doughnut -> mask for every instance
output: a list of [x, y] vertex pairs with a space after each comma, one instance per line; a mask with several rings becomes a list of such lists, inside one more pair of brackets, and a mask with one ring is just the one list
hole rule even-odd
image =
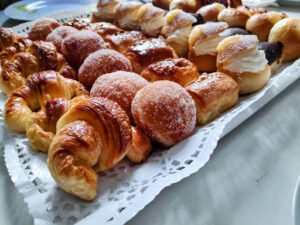
[[159, 80], [168, 80], [173, 81], [181, 85], [181, 86], [185, 86], [195, 80], [199, 77], [199, 74], [195, 65], [187, 59], [183, 58], [174, 59], [170, 58], [170, 59], [163, 60], [156, 63], [154, 63], [150, 65], [145, 69], [143, 71], [140, 75], [150, 82], [153, 82]]
[[107, 73], [111, 73], [119, 70], [126, 71], [131, 71], [132, 69], [130, 61], [124, 56], [121, 54], [113, 50], [107, 49], [103, 49], [95, 52], [91, 54], [87, 57], [82, 65], [79, 70], [78, 75], [78, 80], [87, 87], [91, 88], [98, 77], [102, 75]]
[[138, 91], [142, 88], [148, 84], [147, 80], [135, 73], [124, 71], [117, 71], [112, 73], [108, 73], [101, 76], [96, 80], [91, 90], [91, 97], [102, 97], [107, 98], [118, 103], [124, 111], [126, 111], [127, 115], [131, 117], [132, 116], [131, 111], [131, 104], [133, 99]]
[[95, 32], [87, 30], [81, 30], [66, 37], [63, 41], [62, 48], [62, 52], [76, 68], [79, 68], [87, 57], [88, 56], [92, 53], [98, 50], [107, 48], [106, 47], [105, 43], [103, 40], [101, 36], [100, 36]]
[[60, 26], [60, 23], [59, 23], [55, 20], [51, 18], [41, 18], [36, 21], [33, 26], [30, 30], [28, 34], [29, 39], [34, 40], [32, 41], [41, 40], [45, 41], [48, 35], [56, 28]]
[[142, 129], [147, 136], [154, 141], [166, 147], [169, 147], [179, 142], [192, 134], [194, 130], [196, 122], [196, 109], [195, 104], [192, 98], [185, 89], [175, 82], [163, 80], [165, 81], [158, 81], [150, 83], [138, 91], [132, 103], [132, 113], [134, 120], [138, 127]]

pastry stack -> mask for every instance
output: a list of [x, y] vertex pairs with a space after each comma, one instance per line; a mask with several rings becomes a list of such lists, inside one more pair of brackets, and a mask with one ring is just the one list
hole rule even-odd
[[135, 163], [145, 162], [151, 152], [153, 143], [168, 148], [193, 134], [196, 125], [206, 124], [214, 119], [237, 103], [239, 95], [252, 93], [264, 87], [267, 83], [271, 74], [282, 62], [300, 58], [300, 20], [288, 18], [283, 14], [240, 6], [239, 1], [223, 1], [205, 6], [206, 1], [197, 1], [197, 13], [183, 12], [183, 8], [166, 11], [151, 4], [143, 4], [139, 2], [122, 2], [115, 0], [99, 0], [96, 11], [92, 17], [92, 21], [86, 18], [68, 21], [62, 24], [51, 18], [44, 18], [35, 22], [27, 37], [14, 34], [11, 29], [0, 28], [0, 88], [8, 97], [4, 111], [4, 121], [8, 128], [15, 132], [25, 133], [33, 150], [48, 154], [47, 164], [51, 174], [59, 186], [66, 191], [84, 200], [93, 200], [97, 195], [98, 173], [112, 167], [125, 157]]

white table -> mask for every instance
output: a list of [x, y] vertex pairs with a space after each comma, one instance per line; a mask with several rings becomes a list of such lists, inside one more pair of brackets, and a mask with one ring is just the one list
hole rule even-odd
[[[165, 189], [142, 211], [126, 224], [130, 225], [183, 225], [187, 224], [208, 225], [293, 225], [292, 211], [293, 195], [300, 172], [300, 79], [253, 116], [222, 139], [210, 160], [200, 171], [179, 183]], [[0, 151], [0, 225], [25, 225], [33, 223], [27, 207], [22, 198], [9, 178], [3, 159], [3, 150]], [[289, 16], [300, 16], [300, 9], [283, 8]], [[7, 19], [0, 13], [0, 25]]]

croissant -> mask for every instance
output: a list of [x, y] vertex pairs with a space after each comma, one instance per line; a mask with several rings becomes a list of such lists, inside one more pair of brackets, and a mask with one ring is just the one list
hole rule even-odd
[[0, 27], [0, 51], [1, 51], [5, 48], [10, 46], [14, 43], [16, 39], [16, 35], [14, 33], [12, 29], [8, 28]]
[[25, 132], [29, 120], [33, 113], [44, 109], [44, 103], [55, 98], [62, 98], [71, 99], [77, 96], [83, 95], [87, 95], [88, 93], [84, 87], [78, 82], [74, 80], [65, 78], [58, 73], [54, 71], [44, 71], [37, 73], [33, 74], [27, 78], [25, 84], [11, 93], [9, 95], [5, 105], [4, 114], [4, 121], [9, 129], [15, 132]]

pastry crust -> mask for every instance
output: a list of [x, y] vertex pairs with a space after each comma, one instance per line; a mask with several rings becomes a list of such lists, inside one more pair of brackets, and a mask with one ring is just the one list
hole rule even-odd
[[169, 10], [169, 6], [172, 0], [152, 0], [152, 3], [153, 5], [166, 10]]
[[251, 15], [248, 10], [246, 10], [242, 8], [227, 8], [220, 12], [220, 13], [218, 16], [218, 21], [222, 22], [226, 22], [229, 26], [230, 27], [238, 27], [245, 28], [247, 22]]
[[30, 30], [28, 34], [28, 36], [31, 40], [35, 41], [40, 40], [45, 41], [48, 35], [56, 28], [60, 26], [60, 23], [59, 23], [55, 20], [51, 18], [41, 18], [36, 21]]
[[97, 6], [97, 11], [92, 13], [92, 22], [113, 22], [114, 19], [119, 8], [122, 4], [120, 1], [116, 0], [99, 0]]
[[210, 21], [214, 22], [217, 22], [218, 20], [218, 16], [221, 11], [225, 9], [225, 6], [223, 4], [217, 3], [212, 3], [214, 4], [207, 5], [200, 8], [199, 9], [196, 13], [201, 15], [205, 23], [206, 22]]
[[1, 51], [5, 48], [11, 46], [16, 40], [16, 36], [11, 28], [8, 28], [0, 27], [0, 51]]
[[149, 65], [146, 69], [145, 68], [141, 74], [142, 77], [151, 82], [153, 82], [159, 80], [168, 80], [173, 81], [181, 85], [181, 86], [185, 86], [190, 83], [197, 79], [199, 76], [199, 74], [195, 65], [188, 60], [184, 58], [180, 58], [176, 59], [168, 59]]
[[201, 5], [201, 1], [197, 0], [172, 0], [169, 6], [169, 10], [181, 9], [182, 10], [185, 12], [189, 12], [193, 13], [197, 11], [200, 7]]
[[238, 100], [239, 86], [231, 77], [223, 73], [217, 72], [208, 74], [204, 73], [194, 82], [187, 86], [186, 89], [193, 98], [195, 102], [197, 110], [197, 120], [199, 124], [205, 124], [219, 116], [223, 112], [230, 108], [236, 104]]
[[283, 61], [289, 61], [300, 57], [300, 19], [292, 18], [285, 18], [276, 23], [271, 30], [269, 36], [269, 42], [279, 42], [283, 44], [283, 53], [281, 59]]

